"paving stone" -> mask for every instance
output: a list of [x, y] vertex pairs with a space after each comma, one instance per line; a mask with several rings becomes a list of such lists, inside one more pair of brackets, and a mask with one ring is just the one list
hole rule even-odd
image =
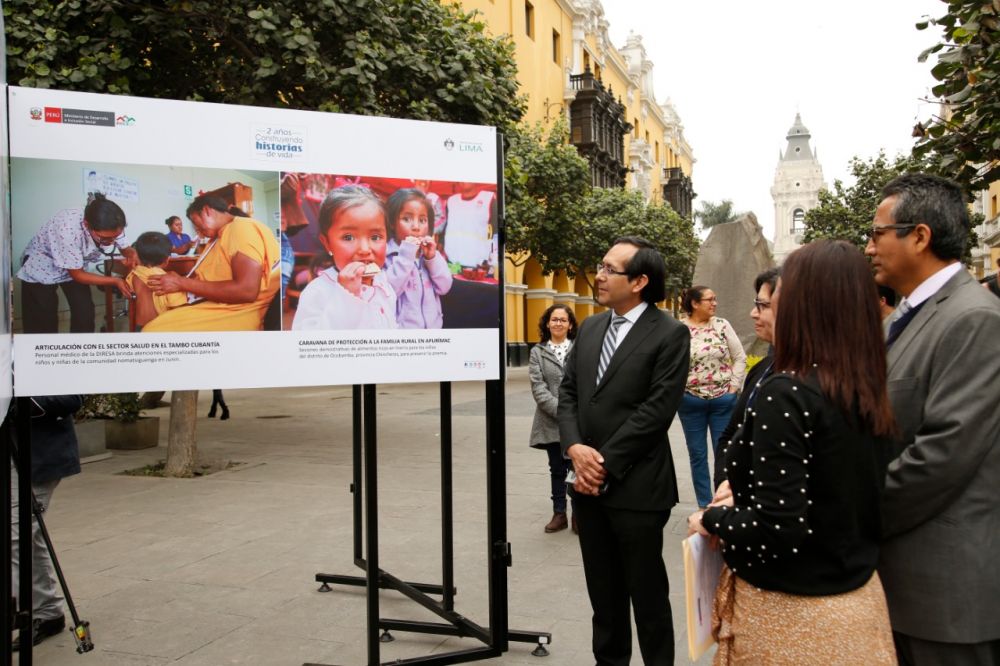
[[[119, 454], [91, 465], [59, 486], [47, 520], [82, 616], [91, 622], [96, 648], [90, 655], [78, 656], [70, 633], [46, 641], [36, 649], [36, 663], [57, 666], [91, 663], [109, 666], [330, 663], [344, 666], [367, 663], [365, 588], [335, 585], [330, 593], [320, 593], [314, 577], [317, 572], [362, 576], [353, 559], [350, 388], [226, 391], [232, 418], [227, 422], [199, 418], [199, 451], [206, 457], [241, 461], [241, 466], [202, 478], [180, 480], [121, 476], [118, 472], [165, 458], [165, 447]], [[508, 571], [511, 628], [552, 632], [551, 656], [542, 661], [530, 654], [534, 644], [514, 643], [497, 664], [572, 665], [590, 662], [590, 608], [576, 539], [570, 530], [548, 535], [541, 530], [551, 515], [546, 456], [526, 446], [533, 408], [525, 369], [512, 369], [507, 385], [507, 527], [514, 563]], [[380, 566], [405, 581], [441, 583], [440, 460], [436, 386], [380, 386], [379, 499]], [[485, 626], [488, 618], [485, 424], [482, 383], [454, 383], [453, 495], [456, 611]], [[694, 504], [683, 434], [676, 422], [670, 430], [682, 500], [665, 529], [664, 553], [671, 582], [679, 662], [686, 661], [680, 540], [687, 534], [683, 523]], [[394, 631], [395, 642], [380, 645], [383, 661], [476, 647], [477, 640]], [[436, 622], [441, 619], [393, 590], [378, 594], [381, 617]], [[256, 415], [289, 414], [291, 419], [256, 419]], [[206, 414], [210, 395], [203, 392], [200, 414]], [[168, 416], [162, 407], [150, 413]]]

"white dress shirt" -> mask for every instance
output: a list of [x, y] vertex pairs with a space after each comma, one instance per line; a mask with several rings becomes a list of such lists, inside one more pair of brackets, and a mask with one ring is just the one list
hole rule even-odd
[[[627, 320], [619, 326], [614, 344], [614, 350], [616, 351], [618, 347], [624, 339], [635, 323], [649, 305], [644, 301], [632, 309], [620, 316], [624, 316]], [[612, 316], [616, 316], [616, 312], [612, 312]]]
[[961, 262], [954, 262], [936, 272], [915, 288], [909, 296], [903, 298], [897, 307], [900, 307], [905, 300], [911, 307], [916, 307], [933, 296], [938, 291], [956, 274], [963, 269]]

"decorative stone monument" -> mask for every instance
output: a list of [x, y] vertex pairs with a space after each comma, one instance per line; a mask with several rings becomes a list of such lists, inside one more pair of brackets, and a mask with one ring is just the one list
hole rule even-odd
[[749, 212], [728, 223], [720, 224], [712, 228], [707, 239], [702, 243], [694, 272], [693, 284], [708, 286], [714, 291], [718, 299], [717, 315], [726, 319], [733, 325], [748, 353], [761, 354], [766, 350], [766, 346], [757, 344], [750, 313], [754, 298], [753, 285], [754, 278], [761, 272], [775, 265], [770, 248], [754, 213]]

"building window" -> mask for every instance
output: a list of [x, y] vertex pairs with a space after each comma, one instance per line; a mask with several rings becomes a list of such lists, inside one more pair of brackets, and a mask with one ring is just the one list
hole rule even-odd
[[594, 68], [594, 74], [595, 78], [599, 81], [601, 81], [601, 69], [600, 65], [595, 63]]
[[693, 189], [693, 184], [689, 176], [685, 175], [680, 167], [672, 167], [665, 170], [666, 182], [663, 186], [663, 197], [674, 210], [683, 217], [690, 218], [692, 214], [692, 202], [696, 195]]
[[626, 110], [588, 68], [583, 73], [570, 76], [570, 84], [574, 92], [574, 98], [570, 105], [570, 122], [571, 142], [590, 164], [592, 185], [599, 187], [624, 187], [627, 168], [625, 164], [624, 139], [634, 128], [624, 119]]
[[998, 213], [998, 195], [992, 195], [991, 200], [991, 210], [990, 219], [997, 217]]
[[552, 57], [554, 63], [559, 64], [561, 59], [560, 48], [560, 37], [559, 32], [553, 29], [552, 34]]
[[654, 151], [655, 150], [654, 154], [656, 163], [659, 164], [660, 162], [660, 148], [659, 143], [657, 140], [654, 145], [655, 147]]
[[792, 227], [791, 231], [794, 233], [798, 233], [805, 230], [804, 220], [805, 214], [804, 209], [798, 208], [794, 210], [792, 217]]
[[583, 56], [584, 71], [590, 70], [590, 57], [588, 52], [584, 51]]
[[533, 39], [535, 34], [534, 25], [534, 8], [532, 4], [526, 0], [525, 5], [525, 15], [526, 33], [528, 37]]
[[638, 140], [639, 136], [639, 130], [638, 119], [634, 117], [633, 122], [633, 138]]

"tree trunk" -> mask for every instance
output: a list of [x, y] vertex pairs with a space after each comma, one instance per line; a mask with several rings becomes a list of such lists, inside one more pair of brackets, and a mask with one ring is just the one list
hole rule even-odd
[[196, 437], [196, 423], [198, 390], [190, 391], [172, 391], [167, 458], [163, 475], [173, 477], [192, 477], [197, 454]]

